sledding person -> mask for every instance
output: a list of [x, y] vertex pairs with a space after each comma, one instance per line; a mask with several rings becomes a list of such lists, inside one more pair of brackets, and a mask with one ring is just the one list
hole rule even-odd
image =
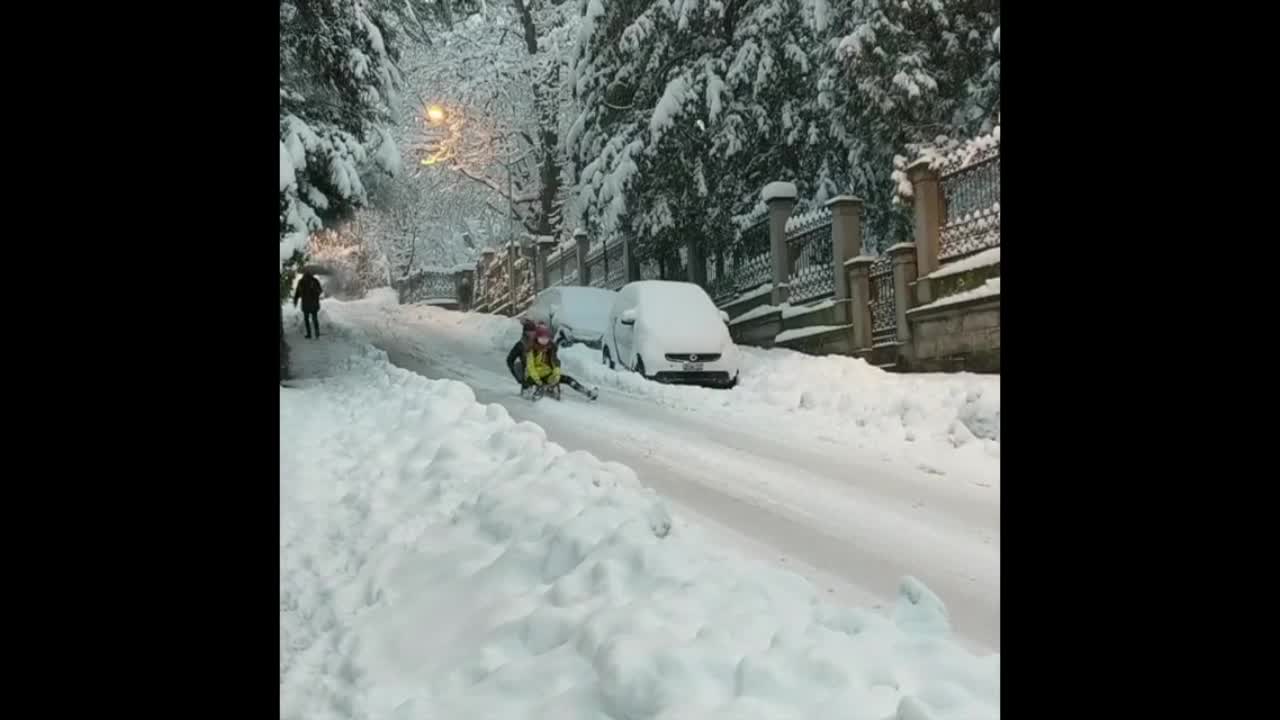
[[540, 324], [535, 327], [534, 342], [525, 354], [525, 368], [527, 381], [536, 388], [539, 394], [547, 391], [558, 398], [561, 376], [555, 344], [551, 342], [550, 330], [546, 325]]
[[560, 396], [559, 384], [563, 382], [594, 401], [598, 396], [598, 390], [586, 388], [573, 378], [562, 373], [556, 344], [551, 339], [551, 330], [544, 324], [540, 323], [536, 326], [532, 348], [527, 354], [525, 364], [527, 377], [535, 387], [535, 397], [548, 392], [558, 400]]
[[522, 335], [509, 352], [506, 359], [506, 364], [513, 377], [521, 386], [522, 391], [533, 384], [526, 377], [524, 357], [534, 344], [535, 323], [531, 320], [526, 318], [521, 320], [522, 328]]
[[312, 338], [312, 327], [314, 323], [314, 336], [319, 337], [318, 313], [320, 306], [320, 298], [323, 293], [323, 288], [320, 282], [309, 269], [304, 271], [303, 275], [296, 288], [293, 300], [295, 308], [301, 298], [306, 332], [305, 338]]

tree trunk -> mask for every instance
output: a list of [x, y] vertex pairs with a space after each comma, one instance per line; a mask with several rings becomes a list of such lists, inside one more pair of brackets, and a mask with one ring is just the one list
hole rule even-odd
[[278, 301], [279, 319], [280, 345], [280, 381], [283, 382], [290, 378], [289, 367], [289, 348], [285, 339], [285, 335], [283, 321], [283, 303]]
[[[558, 114], [556, 89], [559, 79], [559, 64], [551, 62], [544, 77], [534, 79], [535, 108], [538, 115], [539, 128], [538, 137], [542, 159], [540, 171], [539, 212], [534, 232], [539, 235], [558, 237], [561, 226], [560, 217], [560, 208], [557, 203], [561, 179], [558, 155]], [[526, 0], [513, 0], [520, 18], [527, 52], [531, 58], [536, 58], [538, 51], [536, 27]]]

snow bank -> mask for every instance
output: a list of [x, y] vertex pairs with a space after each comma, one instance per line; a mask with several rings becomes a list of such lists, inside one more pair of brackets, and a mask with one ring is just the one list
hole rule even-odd
[[303, 388], [280, 390], [281, 504], [281, 718], [418, 717], [463, 718], [891, 718], [999, 718], [999, 655], [977, 658], [951, 642], [943, 604], [916, 580], [905, 578], [893, 617], [828, 604], [800, 577], [720, 555], [691, 540], [629, 468], [551, 444], [537, 425], [514, 422], [501, 406], [477, 404], [470, 388], [453, 380], [430, 380], [392, 366], [379, 350], [333, 337], [296, 347], [299, 355], [329, 352], [330, 372]]
[[1000, 429], [1000, 377], [972, 374], [895, 374], [878, 369], [861, 359], [837, 355], [817, 357], [784, 348], [762, 349], [739, 346], [741, 372], [738, 386], [730, 391], [655, 383], [625, 370], [611, 370], [602, 365], [599, 351], [577, 346], [560, 351], [567, 371], [581, 380], [654, 400], [663, 405], [709, 413], [724, 413], [738, 419], [753, 417], [763, 423], [785, 423], [789, 428], [816, 436], [842, 429], [860, 434], [879, 447], [894, 442], [914, 455], [928, 454], [933, 460], [980, 464], [987, 476], [998, 476]]
[[724, 304], [726, 307], [746, 300], [770, 294], [773, 289], [773, 283], [766, 283], [752, 290], [740, 294]]
[[946, 296], [931, 303], [914, 308], [908, 311], [909, 314], [925, 310], [959, 303], [993, 297], [1000, 295], [1000, 277], [988, 279], [983, 285], [969, 290]]
[[850, 327], [849, 325], [835, 326], [837, 325], [827, 325], [823, 326], [810, 326], [785, 330], [779, 333], [775, 337], [775, 343], [784, 343], [791, 340], [801, 339], [807, 337], [831, 331], [843, 329]]
[[983, 251], [963, 259], [943, 265], [940, 269], [926, 276], [931, 279], [936, 279], [1000, 263], [1000, 247], [994, 247]]
[[750, 321], [778, 311], [784, 306], [777, 306], [769, 304], [763, 304], [755, 307], [730, 320], [729, 325], [735, 325], [741, 323]]
[[835, 306], [835, 302], [832, 298], [811, 304], [797, 305], [794, 306], [789, 303], [785, 303], [781, 306], [781, 318], [788, 319], [825, 310]]

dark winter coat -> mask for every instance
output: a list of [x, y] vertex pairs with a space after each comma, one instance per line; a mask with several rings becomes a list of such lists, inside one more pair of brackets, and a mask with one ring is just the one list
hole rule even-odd
[[[523, 384], [527, 382], [527, 370], [524, 366], [526, 355], [532, 346], [523, 337], [513, 345], [506, 358], [506, 365], [515, 379]], [[557, 368], [561, 367], [555, 342], [549, 345], [548, 350], [552, 364]], [[517, 368], [517, 361], [521, 366]]]
[[298, 284], [295, 292], [294, 301], [295, 307], [301, 299], [303, 312], [312, 313], [318, 312], [320, 308], [320, 298], [323, 292], [322, 285], [314, 275], [305, 274]]
[[[523, 366], [523, 361], [527, 348], [524, 336], [515, 343], [508, 354], [506, 360], [506, 364], [509, 370], [515, 379], [523, 384], [525, 380], [525, 372]], [[517, 362], [521, 363], [521, 367], [517, 367]]]

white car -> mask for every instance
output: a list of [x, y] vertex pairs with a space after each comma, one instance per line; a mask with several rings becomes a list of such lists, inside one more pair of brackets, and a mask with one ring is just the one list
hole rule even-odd
[[603, 288], [584, 286], [563, 286], [548, 288], [539, 293], [534, 302], [525, 313], [527, 318], [548, 324], [557, 343], [566, 347], [578, 342], [598, 349], [608, 328], [610, 310], [617, 295], [616, 291]]
[[704, 290], [694, 283], [656, 280], [627, 283], [618, 293], [609, 315], [609, 327], [602, 349], [602, 361], [612, 369], [619, 365], [660, 382], [696, 384], [727, 388], [737, 385], [739, 371], [738, 351], [729, 334], [726, 314], [718, 309]]

